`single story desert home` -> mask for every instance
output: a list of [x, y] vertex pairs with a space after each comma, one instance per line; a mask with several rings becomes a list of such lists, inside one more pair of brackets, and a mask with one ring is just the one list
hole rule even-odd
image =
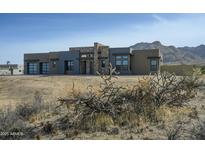
[[94, 46], [86, 47], [72, 47], [67, 51], [63, 51], [43, 53], [32, 53], [24, 54], [24, 74], [88, 74], [86, 75], [92, 74], [96, 74], [96, 72], [105, 72], [108, 68], [110, 62], [114, 68], [115, 66], [117, 70], [121, 74], [140, 75], [144, 75], [152, 73], [156, 73], [160, 71], [160, 65], [161, 57], [159, 49], [134, 50], [128, 47], [122, 48], [110, 48], [109, 46], [103, 45], [99, 43], [94, 43]]

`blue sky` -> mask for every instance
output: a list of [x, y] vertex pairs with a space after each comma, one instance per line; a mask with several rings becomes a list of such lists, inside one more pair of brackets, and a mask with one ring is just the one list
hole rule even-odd
[[69, 47], [76, 46], [88, 46], [93, 45], [93, 42], [99, 42], [114, 47], [129, 46], [139, 42], [152, 42], [159, 39], [164, 45], [187, 46], [197, 46], [201, 44], [205, 44], [205, 14], [0, 14], [0, 63], [6, 63], [7, 59], [14, 63], [23, 64], [23, 54], [25, 53], [46, 52], [51, 51], [68, 50]]

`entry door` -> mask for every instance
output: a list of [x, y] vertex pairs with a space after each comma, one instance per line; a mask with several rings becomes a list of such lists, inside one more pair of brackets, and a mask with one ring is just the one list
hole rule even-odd
[[64, 61], [64, 74], [68, 74], [68, 61]]
[[93, 67], [93, 61], [90, 61], [90, 74], [93, 74], [94, 72], [94, 67], [93, 69], [94, 65]]

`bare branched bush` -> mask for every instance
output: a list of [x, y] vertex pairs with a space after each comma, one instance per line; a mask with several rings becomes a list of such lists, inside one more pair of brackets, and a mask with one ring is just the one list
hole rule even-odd
[[[117, 78], [115, 75], [117, 75], [116, 69], [110, 65], [109, 70], [109, 74], [102, 74], [98, 73], [102, 80], [99, 89], [95, 89], [91, 86], [87, 87], [88, 91], [84, 94], [74, 91], [74, 83], [72, 90], [72, 98], [59, 98], [58, 100], [60, 103], [59, 107], [63, 105], [67, 106], [69, 113], [71, 113], [70, 106], [73, 106], [73, 115], [71, 115], [72, 122], [75, 128], [86, 130], [105, 130], [107, 126], [116, 125], [121, 126], [125, 124], [129, 124], [133, 121], [138, 121], [142, 116], [152, 122], [156, 122], [157, 120], [156, 111], [163, 105], [180, 107], [186, 104], [188, 100], [196, 96], [198, 88], [203, 85], [198, 76], [186, 76], [178, 77], [174, 74], [172, 74], [165, 72], [160, 74], [156, 74], [152, 76], [146, 76], [139, 80], [136, 84], [131, 87], [124, 87], [119, 84], [116, 84]], [[173, 139], [177, 138], [177, 132], [175, 133], [170, 133], [169, 138]]]
[[159, 74], [155, 74], [154, 76], [146, 77], [140, 80], [137, 85], [133, 87], [133, 88], [128, 95], [130, 99], [134, 102], [135, 106], [135, 110], [138, 114], [142, 114], [152, 121], [156, 121], [155, 112], [160, 106], [164, 105], [173, 106], [177, 106], [179, 107], [184, 105], [192, 98], [196, 96], [198, 88], [203, 85], [202, 81], [200, 81], [198, 77], [192, 76], [188, 76], [178, 77], [174, 74], [170, 74], [166, 72]]
[[170, 73], [165, 72], [160, 74], [155, 74], [155, 75], [148, 78], [142, 79], [142, 81], [140, 81], [138, 85], [136, 85], [132, 91], [132, 94], [136, 100], [143, 101], [144, 98], [147, 103], [154, 103], [154, 106], [158, 107], [165, 104], [175, 106], [180, 106], [184, 105], [183, 103], [192, 98], [196, 95], [198, 87], [202, 86], [202, 82], [200, 81], [198, 77], [192, 76], [188, 76], [178, 77], [174, 74], [170, 74]]

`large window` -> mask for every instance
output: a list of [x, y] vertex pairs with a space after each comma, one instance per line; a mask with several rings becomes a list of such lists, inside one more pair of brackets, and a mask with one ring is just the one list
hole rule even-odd
[[41, 66], [41, 73], [44, 74], [48, 74], [49, 68], [49, 64], [47, 63], [42, 63]]
[[127, 71], [128, 69], [128, 56], [126, 55], [122, 56], [117, 56], [115, 57], [115, 61], [116, 69], [120, 71]]
[[73, 60], [69, 60], [67, 64], [67, 67], [68, 71], [73, 71], [74, 69], [74, 65]]
[[38, 73], [37, 70], [37, 63], [28, 63], [28, 74], [37, 74]]
[[150, 71], [157, 71], [158, 69], [158, 60], [156, 59], [150, 59]]

